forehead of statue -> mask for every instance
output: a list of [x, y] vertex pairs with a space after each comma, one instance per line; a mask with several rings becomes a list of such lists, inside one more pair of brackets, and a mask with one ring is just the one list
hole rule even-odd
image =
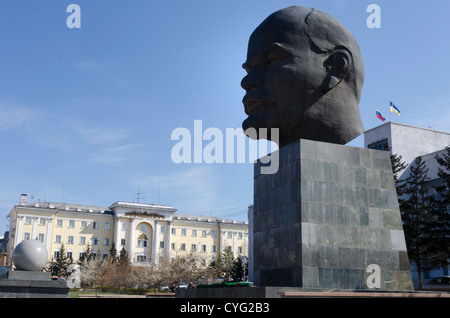
[[269, 17], [257, 27], [250, 37], [247, 54], [248, 59], [257, 55], [261, 55], [272, 48], [275, 43], [294, 54], [299, 55], [307, 49], [309, 50], [308, 40], [305, 33], [303, 24], [298, 21], [291, 21], [282, 19], [278, 19]]
[[280, 43], [283, 47], [301, 51], [308, 47], [308, 40], [306, 35], [304, 17], [286, 14], [282, 12], [278, 12], [271, 15], [257, 27], [250, 37], [247, 54], [249, 56], [256, 53], [262, 53], [275, 43]]

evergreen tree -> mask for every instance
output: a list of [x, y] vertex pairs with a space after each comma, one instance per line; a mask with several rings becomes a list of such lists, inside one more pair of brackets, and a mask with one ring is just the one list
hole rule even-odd
[[123, 247], [121, 251], [120, 252], [119, 256], [119, 260], [118, 260], [120, 264], [128, 264], [130, 263], [128, 254], [124, 247]]
[[435, 242], [433, 259], [431, 259], [432, 265], [445, 267], [449, 265], [450, 251], [450, 147], [445, 147], [446, 151], [441, 156], [437, 155], [434, 157], [439, 165], [438, 170], [438, 175], [442, 181], [441, 184], [434, 186], [435, 194], [432, 198], [433, 206], [433, 213], [436, 220], [437, 220], [435, 225], [431, 230]]
[[248, 272], [248, 262], [243, 263], [242, 258], [243, 257], [239, 257], [234, 260], [233, 265], [231, 272], [232, 279], [237, 282], [241, 281], [245, 281], [246, 276]]
[[73, 262], [71, 257], [68, 257], [63, 243], [62, 242], [58, 253], [56, 258], [52, 263], [52, 274], [59, 277], [67, 277], [67, 267]]
[[419, 155], [411, 165], [409, 177], [405, 181], [403, 193], [405, 198], [400, 201], [400, 208], [402, 216], [403, 226], [409, 259], [416, 264], [419, 278], [419, 288], [422, 288], [422, 272], [427, 263], [427, 257], [432, 241], [430, 241], [429, 230], [433, 222], [431, 218], [429, 198], [427, 196], [426, 182], [428, 181], [427, 175], [428, 169]]
[[404, 180], [399, 180], [399, 176], [398, 174], [399, 172], [404, 170], [407, 166], [406, 162], [402, 160], [402, 156], [400, 155], [395, 154], [391, 154], [390, 157], [394, 180], [397, 192], [397, 195], [400, 197], [403, 193], [405, 185], [405, 184]]
[[92, 250], [89, 243], [88, 243], [86, 248], [83, 252], [83, 257], [80, 258], [80, 263], [83, 264], [87, 263], [91, 260], [92, 256]]
[[223, 275], [226, 277], [230, 276], [232, 271], [233, 265], [234, 260], [233, 253], [230, 248], [226, 247], [225, 247], [223, 251], [219, 255], [218, 261], [218, 265]]
[[117, 255], [117, 249], [115, 247], [114, 241], [111, 246], [111, 249], [109, 251], [109, 259], [110, 259], [112, 263], [116, 262], [118, 258]]

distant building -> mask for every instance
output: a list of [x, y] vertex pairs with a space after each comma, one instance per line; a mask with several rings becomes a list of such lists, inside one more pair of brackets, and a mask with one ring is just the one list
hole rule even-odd
[[[437, 175], [439, 166], [435, 158], [436, 155], [441, 155], [446, 152], [445, 147], [450, 146], [450, 133], [446, 132], [392, 122], [388, 122], [364, 132], [364, 142], [365, 148], [384, 150], [390, 148], [390, 153], [402, 156], [402, 160], [408, 165], [405, 169], [399, 173], [399, 179], [406, 179], [409, 175], [411, 165], [418, 156], [421, 156], [426, 165], [429, 170], [427, 174], [428, 181], [427, 186], [430, 192], [435, 192], [432, 186], [441, 185], [444, 181]], [[433, 271], [425, 272], [424, 279], [439, 275], [448, 275], [449, 269], [445, 268]], [[411, 268], [413, 281], [416, 287], [417, 281], [417, 274], [415, 264], [411, 264]]]
[[400, 173], [400, 180], [409, 175], [409, 165], [420, 155], [426, 163], [428, 168], [430, 168], [429, 177], [433, 179], [437, 177], [437, 165], [433, 162], [435, 154], [442, 154], [446, 146], [450, 146], [450, 133], [424, 128], [392, 122], [388, 122], [384, 124], [371, 129], [364, 132], [364, 144], [365, 148], [384, 150], [386, 147], [390, 148], [391, 154], [402, 155], [402, 160], [406, 162], [408, 166], [405, 170]]
[[150, 265], [158, 263], [159, 259], [165, 256], [172, 257], [178, 253], [196, 252], [204, 266], [208, 265], [210, 261], [217, 259], [219, 254], [225, 249], [231, 250], [234, 256], [248, 256], [248, 224], [214, 217], [177, 214], [174, 207], [150, 204], [123, 202], [116, 202], [108, 207], [103, 207], [74, 204], [41, 202], [27, 203], [27, 196], [22, 193], [19, 205], [14, 206], [8, 216], [10, 221], [10, 229], [8, 249], [8, 262], [10, 263], [13, 250], [21, 241], [29, 239], [38, 239], [44, 243], [49, 253], [49, 259], [55, 258], [63, 242], [68, 255], [75, 261], [83, 258], [85, 251], [89, 245], [96, 257], [106, 258], [111, 250], [113, 243], [118, 253], [124, 248], [127, 252], [133, 264], [142, 265]]

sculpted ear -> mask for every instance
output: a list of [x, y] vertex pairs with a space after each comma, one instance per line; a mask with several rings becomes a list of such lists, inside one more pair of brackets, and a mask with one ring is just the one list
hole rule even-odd
[[338, 49], [332, 53], [324, 63], [327, 70], [327, 76], [322, 84], [322, 88], [324, 92], [328, 92], [339, 84], [347, 75], [351, 67], [352, 60], [351, 55], [346, 49]]

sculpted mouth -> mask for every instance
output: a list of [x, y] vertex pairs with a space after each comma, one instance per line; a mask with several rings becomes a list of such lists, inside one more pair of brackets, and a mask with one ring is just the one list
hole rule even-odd
[[243, 101], [245, 112], [248, 116], [251, 116], [259, 113], [263, 111], [266, 107], [271, 105], [273, 102], [265, 100], [250, 98], [248, 98], [244, 97]]

